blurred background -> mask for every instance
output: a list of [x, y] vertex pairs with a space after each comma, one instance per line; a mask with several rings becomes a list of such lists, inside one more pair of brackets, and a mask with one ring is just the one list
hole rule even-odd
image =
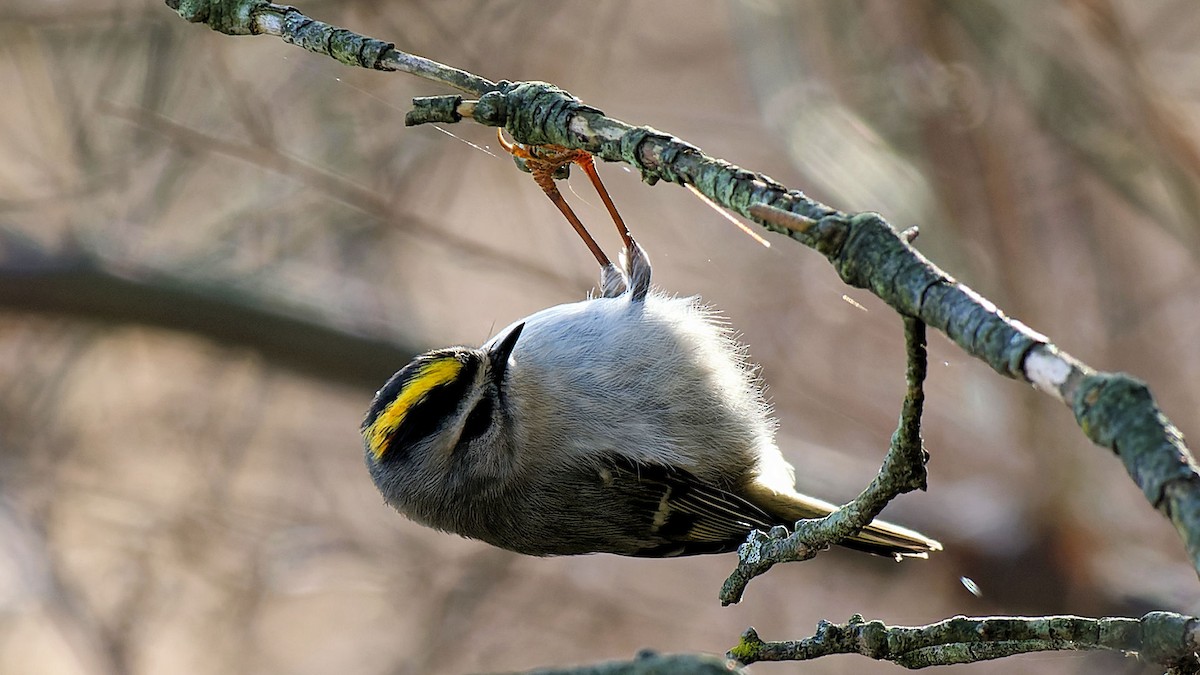
[[[184, 22], [158, 0], [9, 0], [0, 11], [0, 573], [0, 673], [465, 673], [628, 658], [641, 648], [722, 653], [752, 624], [766, 640], [807, 637], [820, 619], [844, 621], [856, 612], [894, 624], [929, 623], [955, 614], [1200, 612], [1200, 588], [1170, 525], [1150, 508], [1111, 453], [1090, 445], [1061, 404], [992, 372], [933, 333], [925, 435], [931, 455], [929, 493], [900, 497], [885, 515], [943, 540], [945, 553], [905, 565], [836, 551], [754, 581], [740, 606], [721, 608], [716, 597], [734, 556], [666, 560], [526, 558], [413, 525], [384, 506], [363, 468], [358, 425], [373, 392], [416, 351], [454, 343], [478, 344], [516, 317], [585, 295], [596, 281], [595, 263], [535, 185], [495, 148], [494, 130], [471, 126], [403, 128], [409, 98], [449, 92], [411, 76], [356, 70], [269, 38], [229, 37]], [[918, 247], [945, 269], [1092, 366], [1145, 378], [1168, 416], [1196, 439], [1200, 388], [1200, 16], [1191, 0], [925, 1], [393, 2], [308, 0], [301, 11], [492, 79], [548, 79], [620, 120], [657, 127], [844, 210], [878, 210], [898, 227], [920, 224]], [[621, 165], [599, 167], [627, 222], [654, 257], [656, 282], [672, 293], [700, 295], [723, 310], [751, 348], [781, 421], [780, 444], [798, 469], [799, 488], [837, 502], [851, 499], [876, 471], [898, 412], [904, 377], [900, 319], [866, 292], [844, 287], [821, 256], [780, 237], [765, 249], [678, 186], [647, 187]], [[966, 673], [1155, 673], [1120, 655], [1060, 653], [945, 670]], [[753, 672], [886, 673], [898, 668], [847, 655], [801, 665], [759, 664]], [[618, 242], [587, 182], [576, 174], [565, 194], [611, 252]]]

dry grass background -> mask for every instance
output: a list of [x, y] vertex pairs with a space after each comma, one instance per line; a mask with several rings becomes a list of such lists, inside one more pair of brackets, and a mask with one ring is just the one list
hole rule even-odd
[[[0, 14], [0, 290], [50, 269], [84, 268], [170, 290], [153, 326], [125, 320], [146, 308], [119, 292], [102, 306], [69, 302], [96, 289], [88, 276], [60, 290], [58, 306], [6, 297], [0, 319], [0, 673], [452, 673], [627, 658], [640, 648], [724, 652], [751, 623], [768, 639], [808, 636], [819, 618], [842, 621], [857, 612], [892, 623], [925, 623], [957, 613], [1133, 614], [1157, 608], [1200, 613], [1200, 590], [1170, 526], [1150, 510], [1117, 461], [1085, 440], [1066, 410], [932, 337], [926, 441], [933, 455], [929, 493], [901, 498], [887, 515], [943, 539], [948, 551], [927, 562], [899, 564], [837, 552], [770, 572], [736, 608], [719, 608], [715, 594], [733, 563], [728, 555], [671, 561], [525, 558], [417, 527], [384, 508], [362, 467], [357, 425], [373, 390], [400, 362], [360, 378], [337, 375], [364, 335], [418, 348], [479, 341], [520, 315], [585, 295], [596, 276], [586, 252], [525, 175], [465, 142], [494, 147], [490, 130], [473, 127], [403, 129], [408, 98], [442, 92], [412, 77], [357, 71], [266, 38], [232, 38], [184, 23], [156, 0], [11, 2]], [[921, 224], [920, 248], [946, 269], [1093, 366], [1142, 376], [1186, 435], [1199, 438], [1200, 376], [1200, 144], [1200, 14], [1188, 0], [1031, 2], [404, 2], [303, 3], [302, 11], [493, 79], [548, 79], [624, 121], [655, 126], [846, 210], [877, 209], [897, 225]], [[897, 415], [903, 370], [900, 321], [870, 295], [843, 287], [821, 257], [784, 239], [764, 250], [678, 187], [643, 187], [632, 172], [601, 166], [623, 214], [654, 257], [657, 283], [674, 292], [701, 295], [728, 314], [762, 367], [802, 489], [836, 500], [850, 498], [874, 473]], [[207, 337], [253, 332], [234, 311], [189, 328], [190, 288], [315, 321], [348, 336], [297, 373], [287, 337], [260, 349]], [[1108, 655], [1052, 654], [950, 670], [967, 673], [1142, 672], [1134, 660]], [[753, 672], [891, 673], [896, 667], [841, 656], [801, 666], [761, 664]], [[598, 201], [576, 180], [584, 220], [603, 223]], [[958, 580], [966, 575], [983, 589], [976, 598]]]

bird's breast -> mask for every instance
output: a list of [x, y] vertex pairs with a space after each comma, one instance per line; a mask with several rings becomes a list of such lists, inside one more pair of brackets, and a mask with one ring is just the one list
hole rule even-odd
[[692, 300], [651, 295], [639, 303], [626, 297], [596, 299], [552, 307], [525, 318], [524, 330], [512, 354], [508, 375], [516, 438], [521, 445], [550, 449], [565, 461], [615, 452], [642, 461], [671, 464], [703, 473], [710, 453], [718, 452], [730, 458], [742, 455], [749, 464], [761, 443], [773, 444], [772, 427], [756, 381], [736, 345], [710, 312]]

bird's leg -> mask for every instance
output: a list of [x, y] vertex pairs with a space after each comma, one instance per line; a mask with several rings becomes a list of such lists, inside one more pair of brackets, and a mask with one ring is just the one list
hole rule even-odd
[[622, 252], [621, 261], [627, 272], [628, 283], [632, 299], [636, 301], [643, 300], [649, 291], [650, 286], [652, 269], [648, 256], [645, 251], [637, 242], [631, 238], [627, 248]]
[[581, 157], [577, 157], [573, 161], [578, 164], [588, 176], [613, 220], [625, 247], [620, 258], [626, 274], [626, 278], [634, 300], [643, 300], [649, 289], [651, 274], [651, 268], [648, 257], [643, 249], [632, 237], [603, 184], [590, 154], [583, 152]]
[[554, 174], [564, 166], [576, 161], [575, 154], [584, 152], [553, 146], [534, 146], [530, 147], [517, 143], [509, 143], [504, 137], [502, 131], [498, 130], [497, 135], [501, 147], [512, 155], [521, 159], [538, 185], [559, 210], [576, 231], [602, 268], [611, 265], [610, 261], [564, 199], [554, 183]]
[[[555, 177], [563, 167], [573, 163], [579, 165], [588, 176], [613, 220], [624, 245], [623, 265], [632, 277], [634, 259], [644, 259], [645, 255], [633, 240], [600, 178], [590, 154], [585, 151], [566, 148], [554, 145], [528, 146], [507, 141], [499, 130], [498, 137], [501, 147], [514, 156], [522, 160], [537, 183], [567, 219], [601, 266], [601, 297], [615, 297], [623, 294], [629, 285], [627, 275], [607, 258], [562, 196], [554, 183]], [[640, 294], [635, 292], [639, 299], [645, 295], [644, 289]], [[648, 275], [643, 286], [648, 288]]]
[[573, 157], [572, 161], [580, 166], [587, 175], [612, 218], [624, 245], [626, 249], [632, 249], [634, 241], [601, 180], [591, 155], [583, 151], [577, 151], [580, 156]]

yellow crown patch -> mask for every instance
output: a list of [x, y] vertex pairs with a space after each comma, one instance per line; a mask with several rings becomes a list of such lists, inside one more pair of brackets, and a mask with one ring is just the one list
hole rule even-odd
[[375, 461], [380, 461], [385, 453], [390, 441], [410, 410], [435, 388], [453, 381], [460, 375], [464, 366], [458, 359], [451, 357], [442, 357], [420, 366], [417, 372], [404, 386], [394, 400], [389, 403], [379, 414], [370, 426], [363, 430], [363, 435], [367, 442], [369, 450]]

